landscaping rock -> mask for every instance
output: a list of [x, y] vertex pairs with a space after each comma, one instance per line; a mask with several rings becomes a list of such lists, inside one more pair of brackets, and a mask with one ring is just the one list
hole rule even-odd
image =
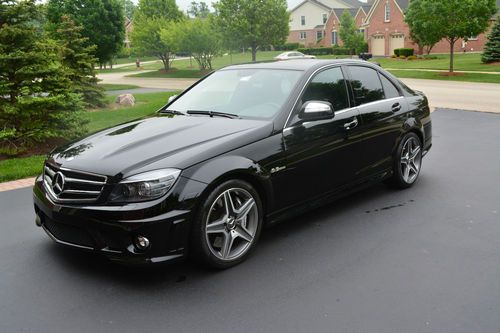
[[135, 99], [133, 95], [131, 94], [122, 94], [118, 96], [117, 97], [115, 101], [118, 104], [124, 106], [134, 106], [135, 104]]

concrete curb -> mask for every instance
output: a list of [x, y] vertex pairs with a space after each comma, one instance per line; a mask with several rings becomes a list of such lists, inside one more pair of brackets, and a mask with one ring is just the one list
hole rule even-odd
[[20, 179], [18, 180], [1, 183], [0, 184], [0, 192], [18, 189], [33, 186], [36, 178], [26, 178], [24, 179]]

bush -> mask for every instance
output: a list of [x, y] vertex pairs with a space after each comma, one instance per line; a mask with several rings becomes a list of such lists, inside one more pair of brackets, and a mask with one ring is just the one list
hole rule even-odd
[[300, 48], [296, 51], [298, 51], [305, 54], [312, 55], [344, 55], [349, 54], [349, 49], [337, 47], [321, 47], [317, 48]]
[[279, 51], [291, 51], [299, 49], [304, 47], [304, 45], [299, 43], [284, 43], [286, 44], [278, 45], [274, 46], [274, 50]]
[[347, 48], [343, 48], [336, 46], [338, 47], [333, 47], [333, 53], [331, 54], [338, 55], [348, 55], [350, 54], [350, 50]]
[[414, 49], [412, 48], [399, 48], [394, 50], [394, 54], [399, 57], [402, 56], [409, 57], [414, 55]]
[[397, 58], [398, 56], [394, 54], [390, 56], [392, 57], [390, 58]]
[[406, 59], [407, 57], [403, 55], [400, 55], [399, 58], [402, 59]]
[[417, 56], [413, 55], [410, 56], [406, 59], [411, 60], [416, 60], [417, 58]]

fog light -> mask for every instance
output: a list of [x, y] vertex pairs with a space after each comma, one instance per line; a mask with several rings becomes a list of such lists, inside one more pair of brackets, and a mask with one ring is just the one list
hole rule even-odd
[[143, 251], [149, 248], [150, 244], [150, 242], [146, 237], [139, 235], [134, 238], [134, 246], [139, 250]]
[[37, 213], [35, 219], [36, 226], [40, 227], [42, 226], [42, 222], [41, 218]]

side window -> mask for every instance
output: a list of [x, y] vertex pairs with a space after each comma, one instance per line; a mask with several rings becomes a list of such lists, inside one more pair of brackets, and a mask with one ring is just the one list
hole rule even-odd
[[397, 89], [391, 81], [384, 76], [385, 75], [380, 74], [380, 78], [382, 83], [385, 94], [386, 99], [395, 98], [400, 96], [398, 89]]
[[346, 83], [340, 66], [335, 68], [328, 69], [319, 73], [311, 80], [302, 97], [302, 103], [313, 100], [330, 102], [332, 105], [335, 112], [349, 107], [349, 103]]
[[373, 69], [367, 67], [357, 66], [349, 66], [351, 77], [351, 84], [353, 89], [356, 105], [359, 105], [376, 101], [384, 99], [384, 91], [377, 71]]

